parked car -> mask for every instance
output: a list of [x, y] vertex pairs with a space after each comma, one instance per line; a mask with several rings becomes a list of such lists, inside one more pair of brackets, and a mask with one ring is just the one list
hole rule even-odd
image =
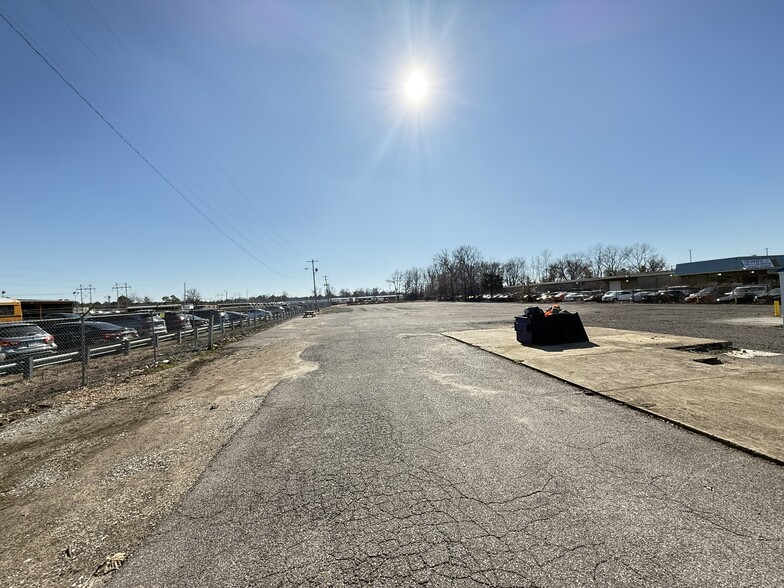
[[572, 292], [565, 295], [562, 300], [564, 302], [580, 302], [585, 299], [587, 295], [582, 292]]
[[53, 313], [45, 314], [44, 319], [55, 319], [76, 320], [80, 320], [82, 315], [77, 313], [67, 312], [57, 312]]
[[585, 297], [584, 301], [589, 302], [601, 302], [604, 292], [600, 291], [596, 290], [598, 291], [593, 291], [589, 292], [587, 296]]
[[247, 315], [243, 313], [234, 311], [225, 311], [226, 319], [229, 322], [234, 323], [246, 320]]
[[755, 301], [756, 297], [766, 295], [768, 290], [765, 285], [748, 285], [746, 286], [739, 286], [735, 288], [730, 292], [718, 298], [716, 302], [723, 303], [751, 303]]
[[218, 309], [194, 309], [191, 314], [204, 318], [208, 320], [211, 316], [213, 318], [213, 322], [217, 325], [228, 320], [228, 318], [225, 312]]
[[266, 310], [271, 313], [271, 317], [274, 318], [279, 318], [283, 316], [283, 308], [281, 307], [276, 307], [272, 306], [274, 307], [270, 307]]
[[644, 302], [654, 292], [647, 290], [638, 290], [633, 292], [633, 302]]
[[37, 325], [30, 323], [9, 323], [0, 325], [0, 361], [20, 359], [29, 356], [50, 355], [55, 353], [57, 349], [54, 336]]
[[271, 313], [265, 310], [261, 309], [251, 309], [246, 312], [248, 317], [252, 320], [256, 319], [261, 320], [269, 320], [271, 317]]
[[623, 290], [619, 291], [609, 291], [605, 293], [602, 297], [602, 302], [609, 302], [628, 301], [632, 301], [632, 292], [629, 290]]
[[173, 311], [165, 311], [163, 317], [166, 326], [167, 332], [174, 332], [190, 328], [191, 322], [185, 313]]
[[208, 326], [209, 320], [205, 318], [188, 313], [182, 313], [190, 323], [192, 327], [198, 328]]
[[688, 294], [686, 291], [678, 289], [664, 289], [656, 292], [652, 301], [659, 303], [680, 303], [684, 301]]
[[86, 320], [91, 321], [105, 322], [135, 329], [138, 333], [140, 337], [151, 337], [154, 332], [159, 335], [167, 333], [167, 328], [164, 319], [157, 315], [143, 314], [114, 314], [110, 315], [102, 315], [99, 317], [92, 317]]
[[709, 286], [698, 291], [698, 292], [689, 294], [685, 299], [684, 302], [691, 303], [715, 303], [719, 297], [721, 295], [717, 286]]
[[[139, 334], [135, 329], [101, 321], [84, 321], [84, 328], [85, 344], [89, 347], [106, 344], [112, 344], [138, 338]], [[82, 335], [82, 322], [70, 322], [57, 324], [55, 334], [55, 339], [61, 349], [71, 349], [81, 347]]]
[[771, 303], [775, 301], [781, 301], [781, 289], [779, 287], [770, 289], [766, 294], [756, 296], [755, 302], [763, 304], [766, 303]]

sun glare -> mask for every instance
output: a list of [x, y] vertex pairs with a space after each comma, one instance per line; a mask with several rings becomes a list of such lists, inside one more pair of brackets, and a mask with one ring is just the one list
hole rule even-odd
[[429, 85], [424, 76], [420, 72], [415, 72], [409, 76], [405, 83], [404, 88], [405, 94], [409, 102], [415, 105], [419, 105], [422, 104], [428, 95]]

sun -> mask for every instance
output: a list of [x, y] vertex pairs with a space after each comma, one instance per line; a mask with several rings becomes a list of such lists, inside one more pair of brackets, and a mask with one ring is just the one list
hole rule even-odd
[[404, 92], [407, 99], [410, 103], [416, 106], [423, 104], [428, 96], [430, 87], [428, 82], [424, 75], [420, 72], [413, 72], [406, 80], [404, 86]]

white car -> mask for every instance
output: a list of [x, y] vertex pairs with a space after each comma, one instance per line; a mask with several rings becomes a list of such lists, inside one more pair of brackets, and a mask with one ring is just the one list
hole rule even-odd
[[609, 291], [605, 293], [602, 297], [602, 302], [610, 302], [627, 301], [631, 301], [633, 296], [632, 291], [628, 290], [622, 290], [620, 291]]

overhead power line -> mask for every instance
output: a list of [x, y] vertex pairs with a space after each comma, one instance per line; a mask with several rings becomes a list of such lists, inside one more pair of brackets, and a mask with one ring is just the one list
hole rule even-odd
[[115, 127], [86, 97], [82, 95], [76, 87], [63, 76], [60, 72], [28, 39], [6, 16], [1, 10], [0, 16], [12, 29], [47, 65], [127, 146], [174, 191], [217, 230], [242, 251], [261, 265], [276, 274], [291, 279], [297, 278], [282, 273], [268, 265], [241, 245], [212, 220], [209, 216], [203, 212], [186, 196]]

